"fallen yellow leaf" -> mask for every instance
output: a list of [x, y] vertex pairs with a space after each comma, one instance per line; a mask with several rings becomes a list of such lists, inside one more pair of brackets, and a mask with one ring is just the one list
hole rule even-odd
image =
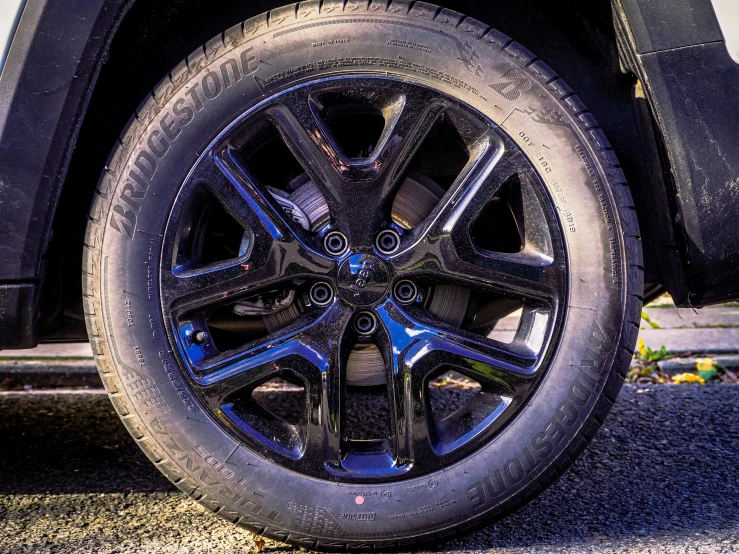
[[714, 369], [716, 365], [716, 361], [710, 357], [707, 357], [696, 360], [696, 369], [699, 371], [709, 371]]
[[697, 375], [690, 373], [682, 373], [672, 377], [672, 382], [676, 384], [689, 383], [693, 383], [704, 384], [706, 380]]
[[639, 338], [637, 347], [640, 354], [645, 357], [647, 356], [646, 346], [643, 338]]

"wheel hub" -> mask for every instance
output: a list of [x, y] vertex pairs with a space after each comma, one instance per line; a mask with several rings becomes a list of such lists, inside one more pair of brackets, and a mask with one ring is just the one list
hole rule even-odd
[[389, 286], [389, 272], [386, 264], [377, 257], [369, 254], [355, 254], [344, 261], [339, 268], [337, 278], [340, 294], [346, 301], [355, 306], [369, 306], [378, 303], [387, 294]]

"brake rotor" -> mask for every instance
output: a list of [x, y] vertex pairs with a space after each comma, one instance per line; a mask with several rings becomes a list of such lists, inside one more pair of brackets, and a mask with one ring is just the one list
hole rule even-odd
[[301, 209], [307, 218], [309, 223], [308, 226], [305, 226], [306, 230], [315, 231], [328, 221], [329, 217], [329, 208], [324, 196], [321, 193], [317, 186], [311, 181], [307, 181], [289, 196], [289, 200]]
[[471, 293], [469, 289], [453, 285], [437, 285], [431, 289], [429, 297], [426, 303], [426, 310], [438, 319], [451, 326], [456, 327], [460, 327], [464, 319], [469, 306]]
[[272, 196], [291, 220], [298, 224], [306, 230], [310, 228], [310, 222], [307, 216], [299, 205], [292, 201], [289, 194], [287, 192], [271, 187], [266, 187]]
[[287, 308], [263, 316], [264, 323], [269, 333], [273, 333], [289, 325], [300, 317], [301, 313], [298, 302], [293, 301]]
[[377, 346], [373, 344], [365, 344], [361, 343], [354, 346], [349, 356], [347, 364], [346, 379], [347, 385], [364, 387], [382, 385], [386, 383], [386, 367], [385, 362]]
[[410, 171], [395, 197], [392, 208], [392, 219], [396, 224], [405, 229], [413, 229], [422, 223], [432, 212], [444, 194], [444, 190], [435, 182], [417, 171]]

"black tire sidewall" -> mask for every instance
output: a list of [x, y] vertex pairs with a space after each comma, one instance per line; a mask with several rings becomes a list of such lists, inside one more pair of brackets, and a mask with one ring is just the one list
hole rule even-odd
[[[585, 426], [611, 372], [623, 328], [627, 270], [618, 213], [592, 138], [547, 87], [495, 42], [474, 41], [440, 23], [384, 14], [353, 16], [341, 14], [315, 17], [321, 21], [274, 23], [235, 46], [231, 45], [188, 72], [184, 84], [176, 83], [145, 120], [139, 119], [125, 158], [119, 161], [117, 185], [107, 191], [108, 206], [99, 257], [99, 296], [110, 355], [129, 402], [148, 435], [182, 474], [199, 485], [196, 497], [225, 517], [279, 538], [289, 533], [291, 541], [376, 542], [416, 538], [482, 518], [517, 503], [517, 499], [562, 457], [571, 441]], [[186, 384], [167, 337], [159, 299], [159, 258], [168, 217], [180, 186], [199, 155], [226, 125], [267, 96], [303, 81], [347, 72], [399, 76], [461, 98], [500, 125], [538, 167], [561, 220], [570, 272], [566, 317], [557, 351], [551, 353], [551, 364], [524, 408], [489, 444], [460, 462], [422, 478], [372, 485], [329, 483], [287, 471], [240, 446], [201, 408]], [[506, 97], [490, 87], [513, 69], [526, 72], [530, 88]], [[156, 159], [156, 170], [144, 190], [128, 176], [145, 150], [144, 158]], [[127, 185], [136, 190], [135, 228], [123, 217], [133, 206], [120, 198]], [[175, 113], [188, 106], [193, 114], [187, 125], [170, 126], [184, 117]], [[205, 96], [204, 87], [219, 93]], [[226, 87], [224, 67], [231, 73]], [[233, 63], [241, 72], [236, 81]]]

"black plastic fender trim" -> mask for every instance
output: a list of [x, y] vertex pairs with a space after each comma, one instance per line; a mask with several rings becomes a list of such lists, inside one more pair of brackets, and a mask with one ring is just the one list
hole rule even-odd
[[0, 249], [0, 281], [23, 281], [41, 279], [43, 270], [42, 259], [50, 238], [51, 222], [84, 113], [108, 45], [131, 0], [29, 0], [22, 16], [0, 80], [0, 184], [0, 234], [3, 238]]

